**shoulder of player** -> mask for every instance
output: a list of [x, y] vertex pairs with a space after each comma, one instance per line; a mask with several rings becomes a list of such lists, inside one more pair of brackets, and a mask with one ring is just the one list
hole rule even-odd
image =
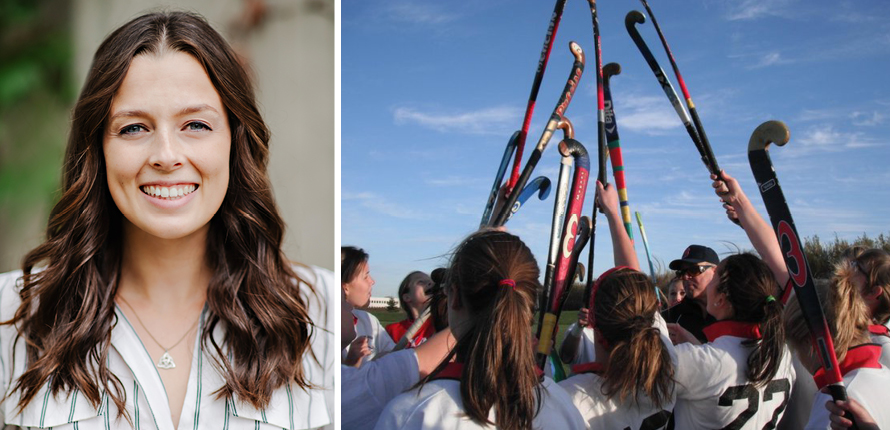
[[0, 274], [0, 318], [4, 321], [11, 319], [21, 303], [21, 299], [19, 293], [21, 286], [22, 270], [14, 271]]
[[601, 389], [603, 380], [601, 376], [593, 373], [580, 373], [572, 376], [557, 383], [563, 389], [575, 405], [584, 404], [588, 404], [597, 405], [601, 403], [600, 400], [605, 399]]
[[386, 407], [385, 414], [396, 417], [396, 421], [409, 422], [418, 414], [422, 415], [436, 411], [445, 411], [462, 408], [462, 403], [460, 399], [460, 389], [458, 381], [450, 380], [435, 380], [425, 383], [422, 387], [413, 389], [396, 396]]

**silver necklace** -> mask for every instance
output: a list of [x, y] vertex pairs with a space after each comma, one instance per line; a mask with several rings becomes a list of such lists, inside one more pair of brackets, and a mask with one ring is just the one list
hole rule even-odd
[[174, 348], [181, 343], [198, 323], [200, 320], [200, 313], [197, 320], [193, 324], [175, 344], [168, 348], [163, 346], [151, 333], [144, 324], [132, 305], [131, 306], [122, 295], [117, 295], [133, 312], [137, 319], [137, 320], [149, 336], [158, 346], [164, 349], [164, 353], [156, 365], [159, 369], [171, 369], [176, 367], [171, 355], [169, 354], [169, 350]]

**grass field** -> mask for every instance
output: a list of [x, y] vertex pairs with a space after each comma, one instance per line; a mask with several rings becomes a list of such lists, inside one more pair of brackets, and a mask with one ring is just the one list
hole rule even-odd
[[[391, 323], [400, 321], [406, 318], [406, 314], [401, 310], [392, 312], [384, 310], [371, 310], [370, 313], [377, 317], [381, 324], [385, 326]], [[559, 325], [559, 331], [557, 337], [556, 348], [560, 345], [565, 335], [568, 326], [577, 320], [577, 311], [565, 311], [560, 314]], [[563, 365], [567, 375], [571, 372], [568, 366]]]

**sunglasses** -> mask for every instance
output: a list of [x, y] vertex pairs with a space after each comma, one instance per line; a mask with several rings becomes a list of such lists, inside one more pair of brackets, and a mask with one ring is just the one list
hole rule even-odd
[[692, 278], [696, 277], [700, 275], [709, 269], [717, 267], [713, 265], [695, 265], [683, 269], [677, 270], [675, 272], [677, 278], [682, 278], [685, 274]]

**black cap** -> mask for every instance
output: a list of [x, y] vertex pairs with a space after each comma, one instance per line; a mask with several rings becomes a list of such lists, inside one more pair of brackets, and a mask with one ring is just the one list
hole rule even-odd
[[708, 262], [715, 265], [719, 264], [720, 259], [715, 251], [708, 247], [700, 245], [691, 245], [685, 249], [682, 259], [673, 260], [669, 265], [670, 270], [677, 270], [690, 265], [697, 265], [703, 262]]

